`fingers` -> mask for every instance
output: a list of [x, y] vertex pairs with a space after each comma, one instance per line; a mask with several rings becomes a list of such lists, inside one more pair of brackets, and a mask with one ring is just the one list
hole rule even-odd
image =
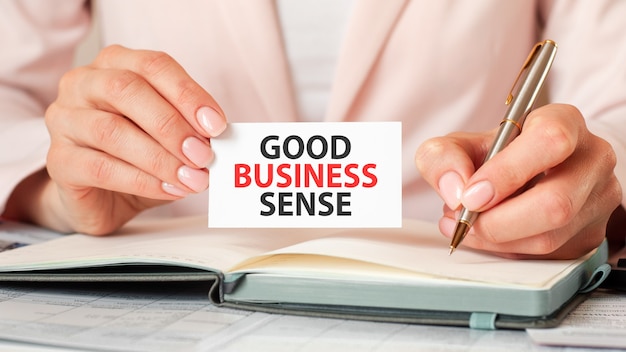
[[[96, 59], [92, 65], [98, 68], [127, 70], [133, 72], [145, 80], [150, 85], [178, 111], [194, 129], [206, 137], [214, 137], [220, 134], [226, 127], [226, 122], [222, 110], [212, 97], [190, 77], [182, 67], [173, 58], [162, 52], [139, 50], [131, 50], [118, 45], [114, 45], [104, 49]], [[125, 85], [122, 80], [121, 87]]]
[[[160, 188], [161, 181], [157, 178], [115, 158], [106, 153], [87, 148], [58, 148], [55, 153], [50, 153], [48, 157], [50, 174], [61, 175], [63, 180], [69, 184], [82, 186], [76, 190], [92, 187], [105, 189], [128, 194], [141, 194], [153, 199], [168, 198], [164, 192], [154, 192]], [[81, 172], [68, 172], [54, 165], [60, 165], [55, 159], [63, 160], [66, 170], [81, 170]], [[172, 195], [169, 199], [176, 199]]]
[[[95, 111], [103, 110], [121, 116], [129, 118], [146, 133], [180, 160], [188, 165], [203, 168], [207, 166], [212, 159], [212, 154], [208, 140], [194, 130], [174, 107], [167, 101], [146, 81], [132, 72], [121, 70], [98, 70], [83, 68], [74, 73], [75, 77], [70, 83], [61, 85], [59, 104], [64, 105], [73, 105], [65, 97], [73, 97], [80, 96]], [[89, 119], [89, 115], [81, 115], [80, 119]], [[97, 127], [86, 125], [88, 129]], [[98, 142], [108, 143], [107, 139]]]
[[[522, 239], [529, 234], [537, 234], [549, 232], [557, 229], [563, 232], [563, 242], [570, 240], [566, 233], [575, 234], [590, 223], [598, 221], [607, 221], [610, 214], [621, 200], [621, 189], [613, 171], [615, 163], [613, 151], [606, 142], [594, 136], [590, 136], [589, 141], [576, 150], [566, 161], [550, 170], [546, 175], [531, 188], [519, 195], [509, 199], [482, 213], [479, 219], [474, 225], [477, 233], [493, 242], [505, 242], [513, 240]], [[518, 223], [517, 228], [506, 224]]]
[[462, 196], [462, 204], [471, 211], [483, 211], [492, 207], [513, 194], [536, 176], [560, 164], [573, 153], [584, 129], [584, 122], [578, 111], [571, 107], [560, 105], [549, 105], [531, 112], [521, 134], [503, 150], [481, 166], [469, 180]]
[[[197, 169], [184, 165], [173, 155], [130, 121], [113, 114], [102, 111], [82, 109], [83, 110], [69, 110], [62, 113], [67, 117], [51, 128], [51, 133], [56, 134], [58, 129], [67, 133], [49, 152], [53, 157], [58, 154], [62, 155], [52, 159], [49, 165], [50, 172], [53, 178], [72, 184], [102, 188], [113, 190], [119, 190], [120, 186], [111, 184], [127, 183], [130, 187], [127, 193], [140, 195], [157, 199], [172, 199], [171, 195], [182, 197], [192, 192], [200, 192], [208, 187], [208, 173], [206, 169]], [[116, 177], [103, 181], [99, 175], [103, 172], [96, 172], [91, 180], [66, 177], [65, 173], [73, 169], [68, 167], [67, 160], [74, 159], [79, 155], [86, 157], [77, 166], [88, 164], [92, 164], [99, 169], [119, 171], [106, 173]], [[145, 188], [149, 176], [153, 186], [151, 190]], [[93, 149], [99, 152], [90, 154], [81, 149]], [[81, 175], [90, 175], [89, 170], [80, 172]], [[128, 172], [133, 176], [121, 174], [122, 169]], [[58, 173], [54, 165], [62, 165]], [[91, 156], [96, 160], [90, 160], [86, 156]], [[104, 153], [108, 158], [104, 158], [100, 152]]]
[[[598, 246], [603, 239], [608, 218], [620, 198], [619, 185], [616, 178], [612, 177], [601, 184], [585, 197], [582, 192], [570, 197], [571, 190], [561, 186], [561, 191], [553, 190], [550, 184], [542, 183], [519, 196], [505, 201], [497, 206], [481, 214], [463, 243], [464, 245], [493, 252], [540, 255], [550, 255], [563, 258], [566, 253], [568, 258], [579, 256]], [[447, 213], [445, 219], [441, 220], [442, 233], [451, 236], [455, 222], [455, 214]], [[560, 182], [555, 179], [550, 182]]]
[[[199, 192], [208, 188], [208, 172], [206, 168], [213, 159], [213, 153], [208, 138], [220, 134], [227, 124], [220, 109], [211, 96], [190, 78], [180, 65], [166, 54], [155, 52], [130, 50], [116, 45], [103, 50], [91, 66], [76, 69], [65, 75], [61, 81], [57, 100], [51, 105], [46, 114], [46, 122], [51, 134], [51, 161], [58, 162], [58, 166], [50, 165], [52, 178], [64, 184], [75, 186], [90, 186], [117, 191], [119, 187], [108, 183], [120, 184], [130, 179], [141, 185], [152, 184], [150, 191], [142, 186], [130, 187], [131, 194], [160, 199], [185, 196], [191, 192]], [[106, 154], [106, 159], [98, 153], [83, 153], [85, 163], [94, 163], [106, 170], [114, 170], [110, 175], [120, 177], [104, 183], [83, 179], [80, 184], [71, 183], [80, 180], [69, 175], [60, 158], [55, 158], [55, 154], [64, 154], [66, 149], [90, 148]]]
[[415, 163], [421, 175], [440, 195], [449, 208], [456, 209], [460, 206], [461, 196], [467, 181], [475, 171], [475, 165], [480, 165], [488, 147], [489, 134], [476, 135], [476, 134], [454, 133], [444, 137], [432, 138], [421, 145], [415, 153]]

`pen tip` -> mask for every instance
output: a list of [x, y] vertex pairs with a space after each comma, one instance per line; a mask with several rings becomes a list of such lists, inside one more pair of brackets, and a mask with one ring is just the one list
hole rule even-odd
[[452, 240], [450, 244], [450, 250], [449, 255], [451, 255], [456, 249], [467, 234], [469, 230], [470, 226], [467, 222], [459, 221], [454, 231], [454, 234]]

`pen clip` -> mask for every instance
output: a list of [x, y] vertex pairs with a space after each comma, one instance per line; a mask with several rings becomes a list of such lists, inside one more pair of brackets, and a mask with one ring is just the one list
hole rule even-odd
[[519, 72], [507, 97], [504, 105], [509, 105], [513, 99], [513, 92], [519, 81], [523, 73], [527, 68], [534, 57], [539, 51], [539, 50], [547, 41], [543, 41], [536, 44], [532, 49]]

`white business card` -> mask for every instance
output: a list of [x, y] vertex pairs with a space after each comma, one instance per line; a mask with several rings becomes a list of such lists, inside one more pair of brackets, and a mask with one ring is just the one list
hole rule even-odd
[[248, 227], [256, 228], [267, 227], [327, 227], [350, 228], [381, 227], [402, 227], [401, 122], [289, 122], [285, 123], [231, 123], [221, 136], [210, 139], [216, 157], [210, 168], [208, 226], [217, 228]]

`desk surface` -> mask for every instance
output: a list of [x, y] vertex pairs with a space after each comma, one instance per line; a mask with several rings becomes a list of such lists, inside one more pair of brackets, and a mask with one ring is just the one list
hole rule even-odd
[[[0, 288], [0, 339], [0, 351], [83, 351], [96, 348], [112, 351], [295, 351], [351, 351], [368, 352], [431, 350], [444, 351], [566, 351], [585, 352], [593, 349], [548, 347], [535, 345], [525, 331], [485, 331], [463, 328], [379, 323], [266, 314], [218, 308], [209, 305], [204, 287], [172, 288], [124, 287], [81, 285], [60, 285], [48, 284], [11, 286], [3, 284]], [[64, 348], [36, 346], [37, 342]], [[18, 344], [9, 340], [34, 343], [36, 345]]]

